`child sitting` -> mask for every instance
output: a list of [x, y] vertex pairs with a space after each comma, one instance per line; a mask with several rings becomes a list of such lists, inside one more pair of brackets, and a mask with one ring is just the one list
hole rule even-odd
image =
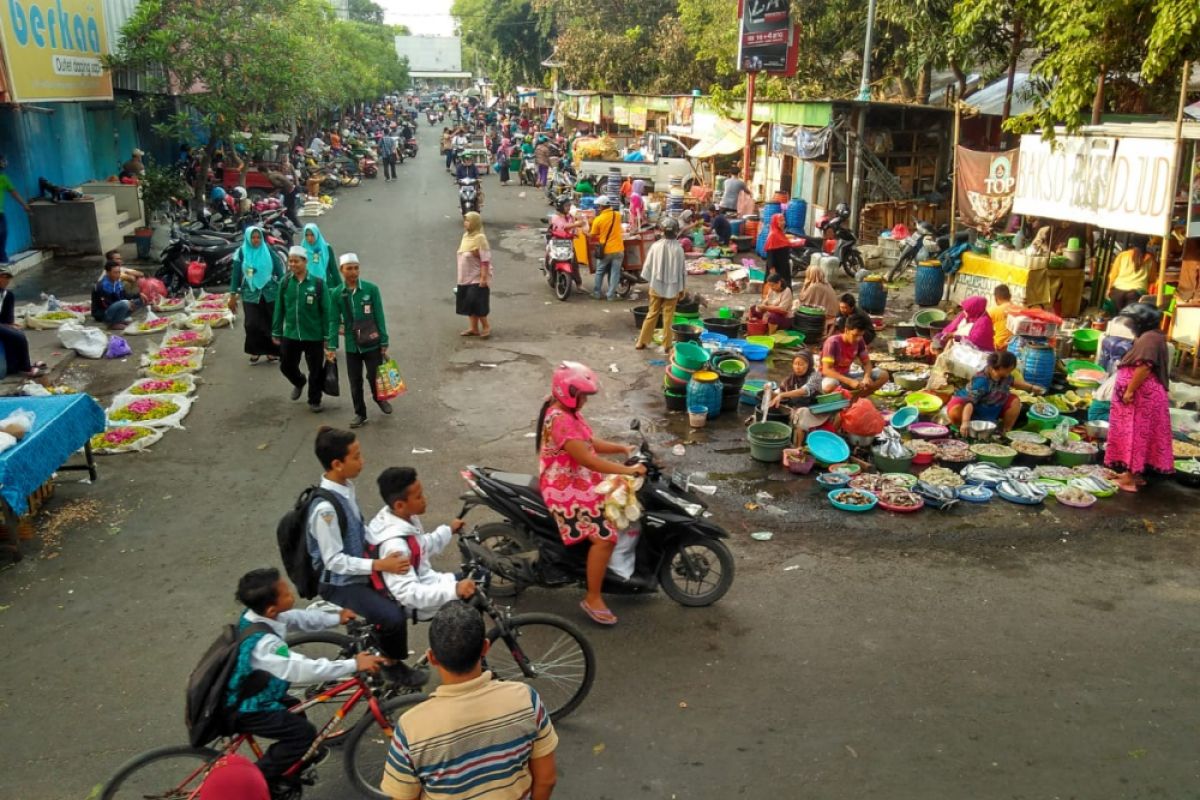
[[[350, 659], [312, 659], [289, 650], [284, 638], [288, 630], [314, 631], [327, 629], [355, 617], [352, 611], [344, 610], [340, 613], [312, 610], [294, 610], [295, 596], [291, 587], [275, 568], [262, 568], [246, 573], [239, 581], [236, 596], [246, 607], [239, 624], [239, 631], [255, 623], [264, 624], [271, 631], [252, 634], [240, 643], [237, 662], [230, 680], [226, 702], [233, 711], [233, 729], [238, 732], [259, 735], [276, 740], [257, 763], [268, 782], [278, 785], [284, 781], [283, 774], [307, 752], [316, 737], [316, 730], [303, 714], [291, 713], [288, 708], [300, 702], [288, 694], [291, 684], [319, 683], [347, 678], [357, 671], [375, 672], [387, 660], [363, 652]], [[326, 753], [322, 749], [311, 760], [316, 762]]]
[[453, 534], [461, 531], [465, 523], [457, 518], [449, 525], [442, 525], [429, 534], [424, 531], [419, 517], [428, 505], [415, 469], [404, 467], [392, 467], [383, 471], [377, 481], [385, 506], [368, 525], [367, 543], [378, 548], [378, 556], [383, 559], [397, 552], [410, 560], [411, 569], [403, 574], [382, 575], [384, 584], [396, 602], [413, 611], [419, 620], [430, 620], [442, 605], [457, 598], [466, 599], [474, 595], [475, 583], [469, 578], [459, 579], [454, 574], [435, 570], [430, 563], [431, 557], [441, 552], [449, 543]]

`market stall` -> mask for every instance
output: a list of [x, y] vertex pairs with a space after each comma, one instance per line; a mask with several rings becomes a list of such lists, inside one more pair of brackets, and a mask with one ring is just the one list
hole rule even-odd
[[[19, 518], [29, 510], [28, 498], [51, 479], [54, 473], [63, 470], [86, 470], [93, 481], [98, 477], [90, 446], [90, 438], [105, 429], [105, 415], [100, 406], [89, 395], [61, 395], [45, 397], [22, 397], [0, 398], [0, 418], [7, 417], [16, 410], [31, 411], [35, 416], [32, 427], [16, 444], [0, 454], [0, 494], [7, 530], [15, 531]], [[0, 541], [0, 545], [14, 561], [21, 557], [15, 543]], [[72, 454], [84, 450], [85, 464], [63, 466]]]
[[1003, 284], [1009, 285], [1014, 301], [1023, 306], [1051, 309], [1061, 316], [1074, 317], [1083, 310], [1084, 269], [1050, 268], [1041, 264], [1023, 265], [1003, 262], [977, 253], [967, 252], [962, 255], [962, 266], [951, 288], [950, 298], [956, 302], [973, 295], [991, 297], [996, 286]]

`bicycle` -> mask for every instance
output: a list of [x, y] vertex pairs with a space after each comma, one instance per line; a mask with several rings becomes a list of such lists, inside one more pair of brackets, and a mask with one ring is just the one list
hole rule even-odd
[[[290, 800], [300, 800], [305, 785], [313, 785], [316, 780], [315, 772], [306, 763], [330, 739], [337, 726], [367, 697], [368, 711], [351, 729], [336, 734], [345, 738], [344, 764], [348, 780], [368, 798], [387, 798], [379, 789], [393, 732], [392, 722], [404, 708], [425, 699], [421, 694], [384, 695], [382, 682], [356, 674], [350, 678], [332, 685], [288, 710], [298, 714], [342, 695], [349, 695], [330, 719], [318, 728], [317, 738], [303, 757], [288, 768], [283, 776], [297, 780], [295, 788], [285, 796]], [[228, 737], [228, 743], [220, 747], [165, 746], [142, 753], [124, 764], [101, 789], [98, 800], [190, 800], [196, 797], [206, 777], [218, 761], [248, 745], [256, 758], [262, 757], [263, 749], [251, 734], [239, 733]], [[377, 728], [379, 735], [367, 735]], [[375, 776], [372, 784], [365, 776]]]
[[[461, 574], [470, 576], [476, 581], [476, 590], [469, 602], [492, 619], [494, 624], [487, 633], [490, 648], [484, 659], [484, 667], [500, 680], [516, 680], [530, 684], [537, 690], [552, 720], [556, 722], [573, 712], [585, 699], [594, 681], [596, 668], [594, 650], [584, 634], [572, 623], [556, 615], [538, 612], [515, 614], [507, 607], [499, 607], [489, 595], [490, 575], [481, 562], [490, 555], [475, 533], [460, 535], [458, 546], [463, 557]], [[330, 631], [296, 633], [288, 637], [288, 645], [311, 657], [350, 658], [361, 652], [379, 653], [373, 626], [361, 620], [353, 620], [347, 624], [347, 634]], [[392, 697], [419, 691], [414, 688], [396, 686], [388, 688]], [[424, 656], [414, 665], [420, 669], [428, 666], [428, 656]], [[315, 645], [330, 645], [331, 650], [308, 649]], [[334, 743], [346, 734], [344, 730], [332, 737]], [[309, 689], [309, 697], [321, 690], [322, 686]], [[506, 648], [496, 646], [501, 639]]]

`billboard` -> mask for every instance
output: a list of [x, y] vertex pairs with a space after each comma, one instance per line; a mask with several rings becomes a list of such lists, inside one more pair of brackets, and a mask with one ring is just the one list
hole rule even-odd
[[462, 72], [461, 38], [442, 36], [396, 36], [394, 46], [399, 57], [408, 59], [409, 71], [416, 72]]
[[50, 101], [68, 101], [86, 99], [113, 99], [111, 77], [103, 67], [101, 57], [108, 52], [108, 40], [101, 0], [7, 0], [0, 5], [0, 45], [3, 49], [11, 102]]
[[798, 28], [791, 23], [789, 5], [791, 0], [739, 0], [739, 16], [740, 20], [738, 62], [740, 72], [763, 72], [782, 75], [794, 75], [797, 62]]

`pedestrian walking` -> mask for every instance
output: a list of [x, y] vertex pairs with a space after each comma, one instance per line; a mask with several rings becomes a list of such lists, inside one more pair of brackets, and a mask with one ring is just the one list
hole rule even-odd
[[278, 360], [280, 353], [279, 346], [271, 339], [275, 303], [285, 271], [282, 257], [266, 243], [263, 229], [253, 225], [244, 232], [242, 246], [234, 256], [230, 288], [229, 309], [236, 312], [239, 295], [243, 302], [245, 335], [244, 350], [252, 364], [258, 363], [263, 355], [270, 361]]
[[398, 800], [447, 800], [466, 796], [463, 787], [469, 787], [470, 797], [491, 800], [549, 800], [557, 778], [555, 756], [559, 738], [536, 689], [520, 682], [495, 680], [491, 672], [483, 670], [482, 661], [489, 647], [481, 614], [463, 601], [452, 601], [441, 608], [430, 623], [428, 657], [441, 676], [440, 686], [423, 702], [400, 716], [388, 753], [381, 788], [385, 796]]
[[383, 160], [385, 183], [397, 178], [396, 171], [397, 143], [394, 133], [394, 122], [393, 128], [386, 133], [380, 141], [380, 153]]
[[453, 135], [449, 127], [444, 127], [441, 136], [440, 146], [441, 152], [445, 159], [445, 167], [449, 172], [453, 159], [453, 149], [452, 145]]
[[336, 356], [340, 331], [344, 331], [347, 371], [355, 417], [350, 424], [351, 429], [360, 427], [367, 422], [363, 388], [364, 377], [374, 400], [384, 414], [392, 414], [392, 405], [386, 400], [380, 400], [376, 388], [378, 370], [387, 356], [388, 336], [383, 305], [378, 287], [374, 284], [360, 279], [360, 264], [357, 254], [348, 253], [341, 256], [339, 263], [344, 285], [331, 291], [328, 307], [329, 315], [326, 357], [332, 361]]
[[534, 149], [534, 159], [537, 169], [537, 187], [544, 187], [546, 184], [550, 165], [551, 149], [545, 136], [539, 136], [537, 145]]
[[651, 343], [660, 315], [662, 322], [664, 352], [670, 352], [673, 342], [672, 322], [677, 302], [684, 293], [686, 280], [686, 269], [684, 252], [677, 239], [680, 227], [678, 222], [672, 217], [666, 217], [661, 224], [664, 236], [647, 250], [641, 277], [649, 282], [649, 309], [635, 347], [640, 350], [645, 348]]
[[511, 180], [510, 167], [510, 160], [513, 148], [512, 141], [505, 136], [501, 138], [500, 142], [497, 149], [497, 166], [500, 180], [503, 185], [508, 186]]
[[308, 257], [309, 269], [322, 279], [329, 288], [335, 288], [341, 285], [341, 279], [334, 250], [324, 238], [318, 226], [313, 223], [305, 224], [302, 240], [302, 245]]
[[[289, 251], [288, 260], [289, 275], [283, 279], [278, 293], [273, 316], [272, 339], [280, 348], [280, 370], [293, 386], [291, 400], [298, 400], [307, 383], [309, 410], [317, 414], [323, 410], [321, 403], [323, 385], [324, 345], [328, 329], [324, 281], [309, 270], [307, 253], [303, 247], [293, 246]], [[298, 367], [302, 356], [305, 361], [308, 373], [307, 381]]]
[[27, 215], [31, 212], [28, 204], [17, 191], [10, 177], [6, 174], [7, 158], [0, 154], [0, 264], [10, 264], [6, 248], [7, 238], [7, 217], [5, 211], [5, 206], [8, 195], [12, 196], [25, 211]]
[[596, 208], [600, 209], [591, 226], [591, 232], [597, 243], [597, 252], [593, 260], [596, 264], [596, 273], [593, 294], [594, 299], [601, 299], [604, 281], [607, 275], [608, 279], [607, 299], [611, 302], [615, 300], [624, 260], [624, 234], [619, 211], [610, 207], [608, 195], [598, 195], [595, 201]]
[[1130, 318], [1137, 338], [1117, 365], [1109, 418], [1110, 428], [1105, 455], [1105, 465], [1119, 472], [1116, 483], [1124, 492], [1136, 492], [1146, 484], [1145, 473], [1169, 474], [1174, 471], [1169, 394], [1170, 355], [1165, 336], [1159, 329], [1163, 314], [1153, 305], [1137, 303], [1125, 307], [1125, 316]]
[[0, 344], [7, 362], [8, 373], [18, 372], [32, 378], [41, 376], [45, 372], [47, 365], [44, 361], [31, 361], [28, 341], [25, 334], [15, 323], [15, 295], [8, 289], [13, 274], [8, 266], [0, 265]]
[[463, 336], [477, 336], [484, 339], [490, 338], [491, 329], [489, 320], [490, 308], [490, 287], [492, 272], [490, 246], [484, 233], [481, 215], [476, 212], [468, 212], [463, 218], [464, 232], [457, 253], [456, 314], [469, 317], [470, 327], [459, 334]]

